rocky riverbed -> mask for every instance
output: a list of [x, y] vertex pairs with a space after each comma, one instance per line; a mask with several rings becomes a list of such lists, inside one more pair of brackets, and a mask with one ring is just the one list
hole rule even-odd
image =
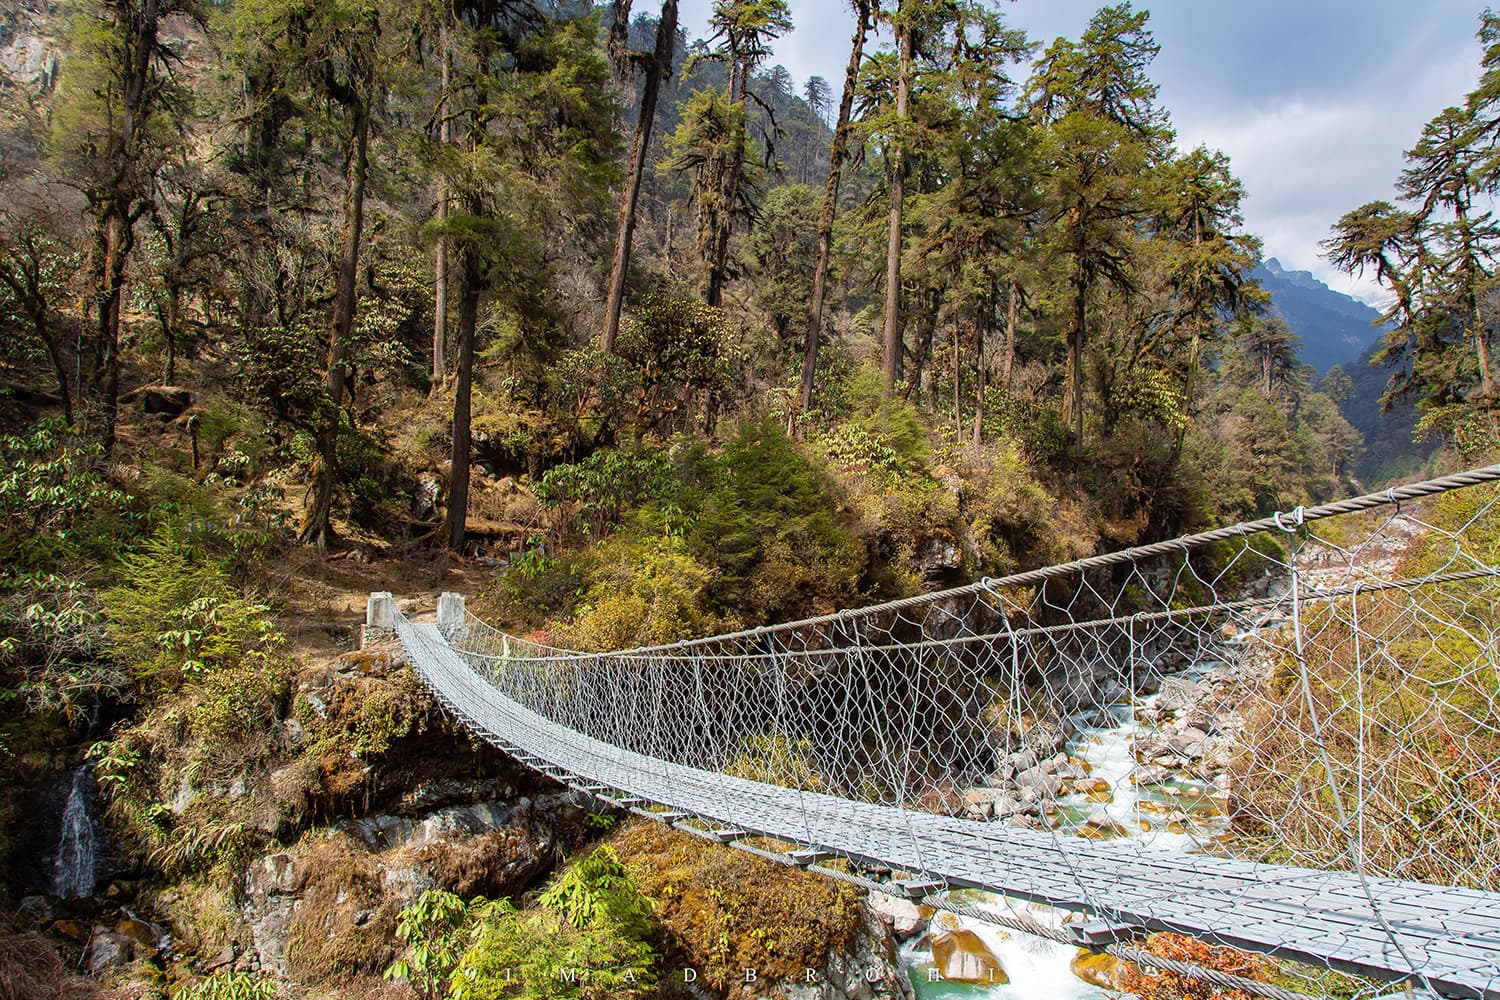
[[[1103, 707], [1055, 753], [1042, 757], [1031, 751], [1012, 752], [986, 783], [966, 790], [963, 806], [968, 817], [1091, 839], [1132, 838], [1170, 852], [1211, 849], [1223, 833], [1232, 786], [1233, 749], [1245, 722], [1237, 711], [1244, 677], [1264, 669], [1246, 650], [1230, 663], [1203, 663], [1149, 685], [1151, 690]], [[903, 942], [903, 957], [920, 997], [975, 996], [1008, 1000], [1083, 1000], [1119, 991], [1120, 963], [1035, 936], [1014, 933], [973, 918], [905, 909], [892, 902], [894, 930]], [[983, 893], [965, 892], [961, 900], [970, 907], [1058, 927], [1069, 915], [1064, 911]]]

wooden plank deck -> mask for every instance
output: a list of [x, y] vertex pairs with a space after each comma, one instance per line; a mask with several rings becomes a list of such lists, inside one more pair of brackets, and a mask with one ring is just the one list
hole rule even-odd
[[[1500, 1000], [1500, 894], [1396, 880], [1371, 878], [1366, 888], [1355, 874], [1266, 865], [1203, 855], [1169, 853], [1129, 842], [1101, 842], [859, 802], [736, 778], [627, 751], [559, 725], [515, 702], [471, 669], [434, 626], [398, 620], [397, 631], [417, 671], [441, 702], [478, 734], [503, 749], [550, 763], [581, 780], [742, 832], [784, 840], [868, 865], [909, 871], [954, 887], [968, 887], [1089, 912], [1110, 921], [1187, 934], [1196, 938], [1392, 981], [1415, 980], [1448, 997]], [[1395, 936], [1386, 931], [1369, 902], [1372, 895]]]

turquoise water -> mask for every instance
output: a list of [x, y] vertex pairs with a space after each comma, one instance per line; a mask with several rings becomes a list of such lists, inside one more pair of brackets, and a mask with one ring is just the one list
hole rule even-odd
[[[1216, 808], [1202, 783], [1173, 780], [1161, 786], [1138, 788], [1129, 780], [1136, 766], [1132, 746], [1138, 731], [1130, 704], [1110, 706], [1116, 726], [1080, 733], [1069, 745], [1067, 752], [1090, 763], [1091, 775], [1109, 781], [1112, 793], [1107, 802], [1089, 801], [1083, 795], [1060, 798], [1053, 821], [1061, 834], [1075, 830], [1098, 811], [1124, 826], [1130, 836], [1165, 851], [1190, 851], [1220, 826]], [[1077, 949], [1031, 935], [1010, 933], [974, 920], [959, 918], [959, 925], [976, 933], [999, 960], [1011, 982], [1000, 986], [927, 981], [931, 955], [908, 945], [901, 956], [918, 997], [924, 1000], [1098, 1000], [1114, 994], [1076, 979], [1069, 967]], [[1066, 912], [986, 893], [964, 892], [965, 903], [1001, 914], [1029, 916], [1045, 926], [1060, 927]], [[1179, 809], [1191, 818], [1191, 831], [1172, 833], [1166, 828], [1165, 813]]]

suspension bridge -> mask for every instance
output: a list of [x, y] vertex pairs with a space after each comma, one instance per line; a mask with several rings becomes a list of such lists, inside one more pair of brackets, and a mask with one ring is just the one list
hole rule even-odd
[[[568, 650], [498, 631], [467, 613], [460, 595], [443, 594], [435, 623], [410, 620], [387, 594], [371, 595], [369, 625], [395, 632], [434, 697], [477, 735], [570, 787], [690, 833], [855, 884], [1277, 1000], [1339, 991], [1372, 996], [1393, 982], [1436, 996], [1500, 1000], [1500, 493], [1497, 466], [1160, 543], [836, 614], [664, 645], [601, 653]], [[1160, 930], [1263, 954], [1301, 973], [1249, 979], [1147, 952], [1141, 939]], [[1013, 910], [977, 909], [963, 888], [999, 894]], [[1080, 916], [1048, 924], [1023, 904], [1045, 904]], [[1365, 978], [1363, 987], [1319, 978], [1326, 969]]]

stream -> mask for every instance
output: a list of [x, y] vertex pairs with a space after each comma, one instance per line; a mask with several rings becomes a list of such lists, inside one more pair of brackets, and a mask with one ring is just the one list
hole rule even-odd
[[[1068, 743], [1066, 753], [1089, 764], [1090, 778], [1102, 778], [1110, 784], [1109, 793], [1059, 795], [1051, 821], [1058, 836], [1084, 836], [1100, 812], [1123, 828], [1122, 836], [1141, 841], [1156, 850], [1187, 853], [1223, 830], [1224, 820], [1205, 783], [1174, 778], [1161, 785], [1138, 788], [1130, 779], [1137, 766], [1132, 749], [1136, 738], [1153, 730], [1136, 722], [1137, 710], [1155, 707], [1155, 694], [1133, 702], [1108, 706], [1114, 725], [1083, 730]], [[929, 982], [929, 974], [934, 968], [925, 935], [906, 944], [900, 955], [919, 998], [926, 1000], [1090, 1000], [1118, 994], [1079, 979], [1070, 968], [1078, 949], [1035, 936], [1012, 932], [968, 918], [941, 913], [934, 914], [932, 930], [959, 929], [973, 931], [1001, 963], [1010, 983], [994, 986], [947, 981]], [[1028, 917], [1047, 927], [1060, 927], [1069, 911], [984, 892], [965, 890], [949, 894], [976, 908], [1010, 916]], [[1204, 663], [1180, 675], [1189, 679], [1200, 677], [1218, 664]]]
[[85, 763], [75, 769], [62, 815], [58, 846], [52, 869], [52, 893], [61, 899], [79, 899], [93, 896], [97, 887], [101, 858], [101, 829], [96, 817], [98, 793], [91, 766]]

